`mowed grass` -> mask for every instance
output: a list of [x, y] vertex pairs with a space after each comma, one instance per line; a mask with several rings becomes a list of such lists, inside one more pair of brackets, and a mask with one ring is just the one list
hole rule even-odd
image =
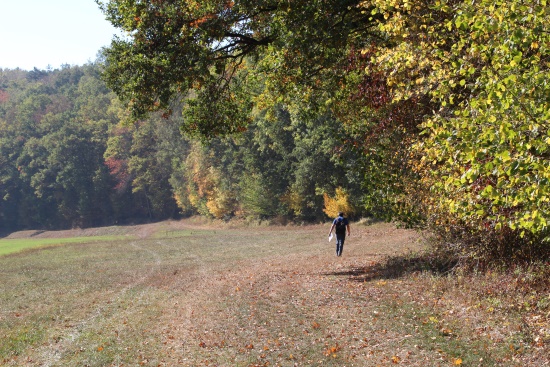
[[434, 366], [544, 366], [548, 361], [548, 345], [543, 331], [546, 322], [544, 296], [537, 297], [538, 308], [525, 311], [526, 302], [535, 302], [529, 293], [513, 299], [495, 289], [498, 280], [492, 275], [451, 276], [408, 265], [416, 259], [424, 246], [421, 238], [414, 233], [385, 224], [353, 227], [341, 258], [334, 257], [334, 244], [326, 241], [328, 226], [253, 228], [201, 228], [181, 222], [150, 227], [142, 237], [111, 239], [89, 243], [73, 243], [0, 256], [0, 365], [5, 366]]
[[125, 238], [124, 236], [96, 236], [92, 237], [82, 237], [60, 238], [27, 238], [5, 239], [0, 239], [0, 256], [35, 248], [73, 243], [74, 244], [78, 243], [105, 242]]

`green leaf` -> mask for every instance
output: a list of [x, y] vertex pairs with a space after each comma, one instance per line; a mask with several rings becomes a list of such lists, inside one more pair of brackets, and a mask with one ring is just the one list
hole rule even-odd
[[510, 152], [509, 151], [505, 151], [498, 154], [497, 153], [497, 157], [501, 159], [503, 162], [507, 162], [511, 160]]

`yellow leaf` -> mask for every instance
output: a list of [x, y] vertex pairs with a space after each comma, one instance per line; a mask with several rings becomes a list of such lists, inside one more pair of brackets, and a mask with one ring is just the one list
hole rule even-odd
[[457, 366], [463, 365], [462, 364], [462, 360], [461, 358], [457, 358], [453, 360], [453, 364]]

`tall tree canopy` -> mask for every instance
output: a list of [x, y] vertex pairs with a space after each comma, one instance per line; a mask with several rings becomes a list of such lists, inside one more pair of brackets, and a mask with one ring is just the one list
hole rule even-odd
[[550, 11], [545, 0], [521, 1], [402, 0], [254, 1], [159, 1], [115, 0], [98, 2], [113, 23], [127, 32], [126, 38], [115, 39], [106, 52], [106, 80], [137, 117], [160, 108], [170, 113], [173, 101], [184, 100], [183, 130], [209, 136], [244, 130], [259, 110], [283, 104], [292, 114], [306, 121], [319, 121], [320, 116], [329, 116], [346, 129], [342, 153], [353, 151], [356, 165], [363, 174], [364, 206], [373, 212], [408, 222], [432, 225], [433, 230], [450, 233], [469, 243], [506, 243], [525, 248], [548, 240], [550, 217], [550, 161], [548, 156], [549, 100], [548, 76], [550, 53]]
[[105, 50], [106, 60], [105, 78], [107, 82], [129, 107], [136, 119], [159, 108], [171, 113], [174, 101], [184, 99], [182, 130], [210, 137], [229, 132], [242, 131], [250, 124], [260, 109], [276, 109], [281, 103], [299, 120], [319, 123], [325, 116], [346, 133], [339, 136], [341, 148], [338, 153], [343, 157], [349, 152], [354, 158], [354, 173], [364, 176], [362, 180], [367, 200], [365, 204], [369, 211], [390, 218], [397, 216], [409, 221], [418, 220], [416, 200], [407, 200], [409, 193], [417, 191], [417, 176], [411, 168], [411, 158], [408, 149], [413, 142], [424, 114], [432, 108], [429, 99], [419, 97], [394, 103], [383, 72], [365, 74], [365, 68], [372, 67], [377, 48], [384, 46], [390, 47], [395, 43], [380, 26], [388, 17], [377, 10], [377, 4], [351, 0], [309, 1], [195, 1], [154, 2], [114, 0], [99, 2], [112, 23], [128, 32], [127, 37], [114, 40], [110, 48]]
[[[187, 106], [191, 113], [184, 124], [188, 129], [209, 136], [239, 130], [250, 121], [251, 98], [257, 96], [264, 88], [288, 92], [298, 84], [317, 88], [338, 83], [334, 76], [343, 76], [348, 62], [348, 53], [351, 48], [360, 49], [371, 41], [365, 35], [374, 30], [374, 21], [357, 0], [306, 1], [302, 0], [289, 2], [280, 0], [250, 1], [207, 0], [203, 1], [154, 1], [115, 0], [98, 2], [114, 25], [126, 31], [127, 37], [115, 39], [106, 51], [106, 79], [108, 84], [130, 107], [135, 117], [142, 117], [144, 113], [158, 109], [170, 110], [172, 101], [182, 96], [188, 96]], [[254, 88], [259, 77], [261, 85], [260, 90]]]

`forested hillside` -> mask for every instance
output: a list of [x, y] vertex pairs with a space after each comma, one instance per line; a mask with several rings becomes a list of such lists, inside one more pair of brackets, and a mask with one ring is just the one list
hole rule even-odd
[[159, 113], [130, 124], [126, 113], [115, 96], [100, 79], [100, 65], [87, 65], [80, 67], [64, 67], [59, 70], [6, 70], [0, 71], [0, 205], [0, 232], [24, 229], [82, 227], [139, 222], [196, 214], [223, 219], [239, 216], [245, 218], [311, 221], [325, 219], [325, 200], [332, 216], [338, 201], [350, 208], [350, 214], [361, 214], [359, 171], [350, 169], [358, 158], [350, 151], [340, 150], [345, 136], [340, 123], [328, 117], [299, 118], [280, 106], [269, 116], [259, 112], [245, 132], [203, 141], [180, 134], [181, 117], [174, 113], [169, 119]]

